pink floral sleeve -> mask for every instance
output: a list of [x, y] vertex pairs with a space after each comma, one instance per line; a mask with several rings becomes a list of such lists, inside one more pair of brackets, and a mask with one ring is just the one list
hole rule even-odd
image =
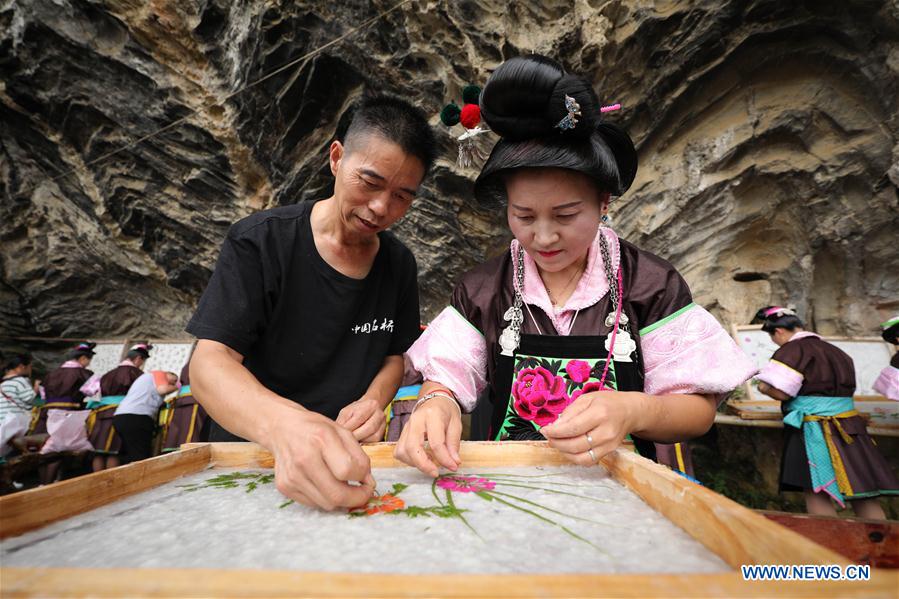
[[728, 333], [710, 313], [697, 304], [690, 304], [660, 321], [641, 330], [641, 345], [645, 370], [644, 391], [652, 395], [674, 394], [697, 394], [722, 396], [736, 388], [755, 374], [757, 370], [752, 362], [739, 348]]
[[887, 366], [881, 371], [872, 388], [889, 399], [899, 401], [899, 369], [892, 366]]
[[79, 391], [87, 397], [91, 397], [100, 394], [100, 384], [101, 374], [95, 373], [80, 387]]
[[464, 412], [471, 412], [474, 408], [480, 393], [486, 386], [487, 348], [484, 336], [453, 307], [447, 307], [439, 314], [407, 352], [414, 369], [421, 373], [425, 381], [437, 382], [444, 385], [454, 393]]
[[804, 379], [803, 375], [789, 366], [779, 361], [772, 359], [763, 367], [757, 378], [761, 381], [783, 392], [792, 397], [796, 396], [801, 388]]

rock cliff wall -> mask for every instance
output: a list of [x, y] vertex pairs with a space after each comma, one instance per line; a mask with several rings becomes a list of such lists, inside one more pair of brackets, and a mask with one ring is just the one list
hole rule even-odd
[[[727, 322], [743, 322], [764, 303], [794, 303], [822, 333], [874, 334], [878, 322], [899, 309], [899, 251], [895, 240], [899, 198], [899, 9], [893, 1], [785, 2], [772, 0], [670, 1], [410, 1], [365, 29], [240, 93], [234, 93], [278, 67], [327, 43], [395, 4], [387, 1], [301, 2], [207, 0], [99, 1], [79, 0], [4, 1], [0, 10], [0, 314], [4, 336], [180, 336], [214, 266], [218, 248], [229, 224], [255, 210], [324, 196], [330, 189], [325, 153], [344, 108], [367, 87], [408, 97], [434, 115], [444, 154], [408, 216], [395, 228], [419, 261], [424, 321], [440, 311], [460, 273], [507, 245], [504, 216], [476, 208], [469, 192], [474, 173], [455, 166], [453, 137], [435, 116], [468, 83], [481, 82], [507, 57], [532, 51], [553, 55], [575, 72], [590, 73], [603, 100], [625, 105], [613, 118], [629, 128], [640, 149], [641, 168], [632, 190], [613, 205], [614, 226], [625, 237], [680, 267], [700, 302]], [[103, 160], [104, 155], [172, 123], [164, 132]]]

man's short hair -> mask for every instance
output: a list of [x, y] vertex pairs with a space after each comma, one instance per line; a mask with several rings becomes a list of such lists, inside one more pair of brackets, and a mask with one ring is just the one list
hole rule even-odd
[[362, 97], [352, 110], [351, 122], [341, 140], [348, 152], [352, 151], [353, 143], [367, 134], [373, 133], [398, 145], [405, 153], [417, 158], [422, 164], [427, 174], [436, 157], [436, 141], [434, 133], [423, 111], [402, 99], [383, 94]]

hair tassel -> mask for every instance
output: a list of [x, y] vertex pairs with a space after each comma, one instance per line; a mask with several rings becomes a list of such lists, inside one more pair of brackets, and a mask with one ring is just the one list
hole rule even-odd
[[488, 155], [483, 143], [487, 138], [483, 135], [491, 130], [482, 121], [478, 102], [481, 90], [477, 85], [467, 85], [463, 90], [463, 106], [461, 110], [456, 103], [452, 102], [444, 107], [440, 113], [441, 121], [445, 126], [452, 127], [460, 123], [465, 130], [457, 139], [458, 147], [457, 164], [462, 168], [477, 168], [485, 161]]
[[457, 164], [463, 168], [468, 168], [477, 167], [486, 160], [488, 154], [480, 143], [483, 139], [482, 134], [487, 133], [489, 129], [478, 126], [467, 130], [458, 137], [458, 150]]

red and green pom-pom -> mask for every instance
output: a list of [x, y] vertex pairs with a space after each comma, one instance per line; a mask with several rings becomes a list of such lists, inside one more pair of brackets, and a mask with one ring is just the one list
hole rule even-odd
[[465, 87], [462, 92], [463, 100], [465, 104], [479, 104], [479, 97], [482, 89], [478, 86], [472, 84]]
[[481, 120], [479, 104], [467, 104], [462, 108], [459, 120], [465, 128], [470, 129], [477, 127]]
[[460, 122], [461, 111], [458, 105], [454, 101], [443, 108], [440, 113], [441, 122], [448, 127], [454, 126]]
[[479, 108], [478, 104], [481, 91], [480, 87], [476, 85], [468, 85], [463, 88], [462, 94], [464, 102], [464, 106], [460, 109], [454, 101], [447, 105], [441, 110], [440, 115], [441, 122], [446, 126], [451, 127], [461, 122], [463, 126], [469, 129], [475, 128], [481, 121]]

